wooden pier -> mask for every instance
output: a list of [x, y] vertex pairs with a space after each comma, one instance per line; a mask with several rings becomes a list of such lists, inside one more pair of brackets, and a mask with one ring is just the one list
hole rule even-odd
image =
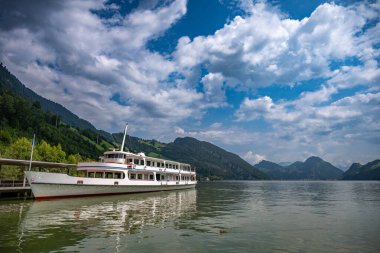
[[[0, 180], [0, 198], [4, 198], [8, 197], [15, 198], [27, 198], [32, 197], [31, 189], [27, 181], [25, 175], [23, 180]], [[65, 169], [76, 168], [77, 166], [76, 164], [56, 163], [52, 162], [36, 161], [22, 160], [14, 159], [0, 158], [0, 171], [3, 165], [7, 165], [20, 166], [20, 169], [24, 171], [28, 170], [31, 162], [31, 169], [36, 167], [41, 168], [60, 168]]]

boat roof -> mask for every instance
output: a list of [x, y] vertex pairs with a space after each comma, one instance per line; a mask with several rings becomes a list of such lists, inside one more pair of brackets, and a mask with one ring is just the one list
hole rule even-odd
[[142, 158], [140, 157], [145, 157], [150, 159], [151, 160], [160, 161], [171, 162], [184, 165], [188, 165], [191, 166], [190, 164], [184, 163], [179, 162], [171, 160], [159, 158], [148, 156], [141, 152], [137, 154], [129, 152], [117, 150], [110, 150], [112, 151], [108, 151], [104, 152], [104, 155], [109, 154], [124, 154], [128, 156], [137, 157]]

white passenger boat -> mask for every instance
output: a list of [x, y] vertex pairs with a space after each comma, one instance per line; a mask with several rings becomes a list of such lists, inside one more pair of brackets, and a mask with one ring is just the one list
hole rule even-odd
[[160, 191], [194, 188], [197, 182], [195, 169], [188, 164], [157, 158], [147, 156], [143, 153], [136, 154], [124, 151], [125, 138], [127, 130], [126, 126], [122, 145], [120, 150], [114, 150], [105, 152], [103, 157], [100, 158], [100, 162], [79, 163], [77, 169], [79, 173], [82, 171], [83, 176], [71, 176], [66, 174], [46, 172], [30, 171], [25, 172], [35, 198], [40, 199], [104, 195], [136, 193]]

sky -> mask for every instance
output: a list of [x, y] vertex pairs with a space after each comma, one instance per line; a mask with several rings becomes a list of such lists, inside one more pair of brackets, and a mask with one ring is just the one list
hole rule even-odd
[[276, 162], [302, 161], [314, 154], [345, 170], [352, 162], [366, 163], [380, 157], [380, 71], [379, 67], [380, 39], [380, 1], [269, 0], [265, 1], [241, 0], [161, 0], [139, 1], [135, 0], [95, 1], [27, 1], [0, 0], [0, 60], [25, 85], [44, 97], [61, 104], [96, 127], [111, 132], [122, 132], [126, 121], [130, 126], [129, 134], [142, 138], [170, 142], [179, 137], [189, 136], [212, 143], [237, 154], [252, 164], [264, 159]]

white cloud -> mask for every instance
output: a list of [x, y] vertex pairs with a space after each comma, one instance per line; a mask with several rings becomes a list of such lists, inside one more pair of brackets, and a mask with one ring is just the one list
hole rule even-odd
[[[378, 129], [380, 73], [378, 67], [380, 28], [378, 21], [380, 1], [373, 3], [363, 2], [345, 7], [330, 3], [320, 5], [309, 17], [299, 20], [289, 18], [264, 2], [237, 0], [245, 11], [244, 16], [237, 16], [212, 35], [190, 38], [186, 36], [180, 38], [173, 54], [166, 55], [146, 49], [148, 42], [161, 36], [187, 13], [186, 1], [150, 1], [124, 15], [117, 4], [108, 5], [103, 1], [2, 1], [4, 10], [0, 27], [0, 57], [2, 62], [24, 83], [40, 94], [63, 105], [81, 117], [91, 121], [97, 127], [112, 131], [121, 131], [124, 120], [141, 127], [140, 136], [169, 140], [174, 136], [191, 136], [216, 143], [242, 154], [250, 150], [276, 161], [298, 159], [301, 150], [308, 154], [333, 155], [344, 151], [355, 156], [346, 146], [355, 145], [354, 150], [365, 147], [364, 139], [375, 151]], [[252, 100], [256, 88], [281, 84], [300, 87], [302, 82], [322, 77], [320, 88], [314, 91], [305, 91], [295, 100], [276, 100], [263, 94]], [[227, 89], [243, 93], [246, 97], [234, 115], [236, 121], [228, 122], [230, 110], [237, 104], [227, 105]], [[226, 109], [224, 122], [202, 127], [203, 117], [211, 108], [218, 110]], [[260, 132], [242, 127], [247, 122], [258, 122], [265, 119], [268, 128]], [[339, 99], [341, 90], [363, 85], [366, 90], [354, 95]], [[95, 11], [107, 11], [110, 15], [98, 16]]]
[[242, 154], [242, 158], [249, 162], [250, 164], [254, 165], [260, 162], [265, 159], [265, 156], [257, 154], [253, 153], [255, 152], [249, 151], [243, 155]]
[[365, 15], [364, 9], [356, 9], [356, 6], [350, 7], [343, 7], [338, 5], [325, 3], [317, 8], [310, 17], [299, 20], [284, 18], [282, 14], [273, 10], [264, 3], [257, 3], [251, 6], [250, 16], [244, 17], [238, 16], [213, 35], [196, 37], [191, 41], [187, 36], [180, 39], [175, 53], [176, 59], [182, 69], [186, 71], [201, 63], [205, 65], [208, 71], [212, 73], [219, 73], [225, 77], [236, 80], [233, 84], [240, 87], [252, 88], [281, 83], [286, 85], [319, 77], [331, 77], [330, 62], [336, 60], [342, 60], [348, 57], [361, 56], [366, 49], [371, 48], [375, 44], [360, 43], [371, 35], [367, 34], [359, 35], [360, 31], [366, 23], [367, 19], [370, 15]]
[[[274, 144], [266, 149], [271, 150], [271, 158], [280, 161], [289, 157], [296, 157], [296, 153], [300, 154], [300, 150], [305, 150], [305, 157], [311, 154], [318, 155], [324, 157], [331, 157], [331, 161], [342, 159], [341, 157], [350, 154], [358, 160], [362, 159], [361, 149], [371, 147], [367, 152], [366, 156], [376, 157], [376, 144], [379, 140], [379, 135], [380, 123], [379, 119], [380, 111], [380, 93], [359, 93], [355, 95], [342, 98], [328, 104], [312, 103], [305, 103], [305, 97], [315, 97], [320, 101], [319, 95], [324, 93], [326, 88], [322, 86], [322, 89], [315, 92], [315, 96], [311, 93], [303, 94], [296, 101], [283, 101], [273, 102], [271, 98], [267, 97], [250, 100], [246, 98], [242, 103], [235, 115], [239, 120], [251, 121], [260, 118], [264, 119], [273, 129], [260, 134], [261, 143], [267, 146], [269, 142]], [[292, 106], [288, 106], [289, 102]]]
[[[172, 124], [188, 117], [200, 117], [202, 108], [200, 101], [204, 95], [186, 87], [177, 87], [176, 83], [166, 83], [167, 76], [175, 70], [175, 64], [164, 56], [147, 50], [146, 43], [151, 39], [158, 37], [186, 13], [187, 0], [176, 0], [164, 5], [155, 4], [151, 9], [139, 8], [124, 16], [120, 15], [118, 5], [107, 6], [103, 1], [77, 2], [68, 2], [63, 5], [53, 1], [45, 5], [37, 1], [32, 5], [27, 2], [16, 4], [10, 1], [4, 3], [4, 7], [10, 7], [3, 20], [10, 23], [0, 25], [0, 51], [1, 59], [10, 70], [26, 85], [47, 98], [62, 104], [78, 115], [90, 121], [97, 127], [112, 131], [118, 131], [125, 120], [131, 121], [137, 125], [142, 124], [149, 127], [148, 131], [168, 131], [167, 127], [158, 127]], [[94, 10], [112, 11], [114, 15], [109, 20], [94, 14]], [[21, 14], [26, 18], [22, 23], [15, 17]], [[115, 95], [120, 100], [114, 101]]]

